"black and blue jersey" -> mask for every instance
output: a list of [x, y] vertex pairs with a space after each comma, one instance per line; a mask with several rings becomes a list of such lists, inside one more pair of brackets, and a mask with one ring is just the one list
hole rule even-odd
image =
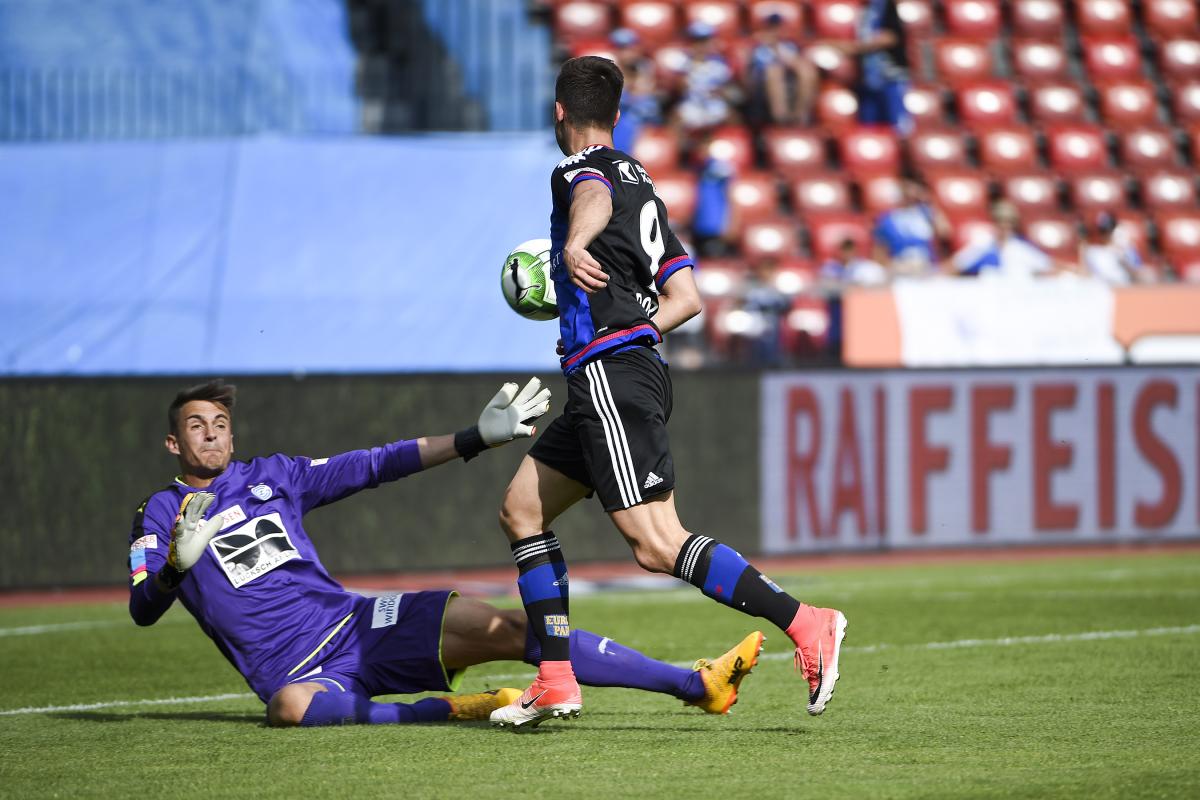
[[[658, 309], [658, 292], [673, 273], [694, 264], [669, 227], [665, 205], [658, 196], [648, 173], [637, 160], [622, 152], [603, 145], [593, 145], [561, 161], [552, 172], [551, 273], [557, 294], [561, 336], [565, 354], [560, 361], [566, 375], [601, 355], [638, 346], [653, 346], [663, 339], [652, 319]], [[568, 230], [571, 198], [575, 187], [588, 179], [602, 182], [612, 194], [613, 213], [608, 224], [587, 249], [610, 277], [606, 288], [589, 295], [571, 282], [562, 259]]]

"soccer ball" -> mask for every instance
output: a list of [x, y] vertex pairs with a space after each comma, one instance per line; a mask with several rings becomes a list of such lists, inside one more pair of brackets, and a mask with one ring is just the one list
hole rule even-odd
[[558, 314], [554, 284], [550, 277], [550, 254], [551, 242], [547, 239], [537, 239], [524, 242], [513, 249], [505, 259], [501, 274], [501, 288], [508, 305], [519, 314], [532, 320], [549, 320], [557, 318]]

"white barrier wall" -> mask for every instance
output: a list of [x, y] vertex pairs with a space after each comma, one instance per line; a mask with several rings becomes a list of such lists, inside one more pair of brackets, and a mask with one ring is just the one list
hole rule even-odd
[[761, 502], [764, 551], [774, 553], [813, 551], [1200, 538], [1200, 368], [1147, 369], [1114, 367], [1101, 369], [767, 374], [762, 380]]

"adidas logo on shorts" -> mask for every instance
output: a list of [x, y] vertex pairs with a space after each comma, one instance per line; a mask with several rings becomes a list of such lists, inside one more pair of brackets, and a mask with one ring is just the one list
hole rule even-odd
[[645, 481], [642, 488], [647, 489], [663, 482], [663, 479], [652, 472], [650, 472]]

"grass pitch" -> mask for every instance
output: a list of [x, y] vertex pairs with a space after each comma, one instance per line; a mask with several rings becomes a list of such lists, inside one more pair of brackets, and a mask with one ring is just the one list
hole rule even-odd
[[[548, 722], [536, 732], [517, 736], [478, 724], [273, 730], [262, 726], [262, 706], [178, 606], [154, 628], [136, 629], [119, 605], [0, 609], [0, 797], [556, 797], [820, 798], [843, 797], [1197, 797], [1200, 789], [1200, 553], [882, 568], [773, 576], [804, 601], [842, 608], [850, 620], [839, 689], [823, 718], [805, 715], [805, 683], [794, 673], [782, 633], [768, 629], [765, 654], [729, 717], [707, 716], [668, 697], [618, 689], [585, 689], [585, 713], [576, 723]], [[598, 595], [572, 601], [572, 622], [678, 663], [721, 653], [757, 625], [754, 621], [686, 590]], [[515, 663], [472, 669], [463, 690], [525, 684], [533, 670]]]

